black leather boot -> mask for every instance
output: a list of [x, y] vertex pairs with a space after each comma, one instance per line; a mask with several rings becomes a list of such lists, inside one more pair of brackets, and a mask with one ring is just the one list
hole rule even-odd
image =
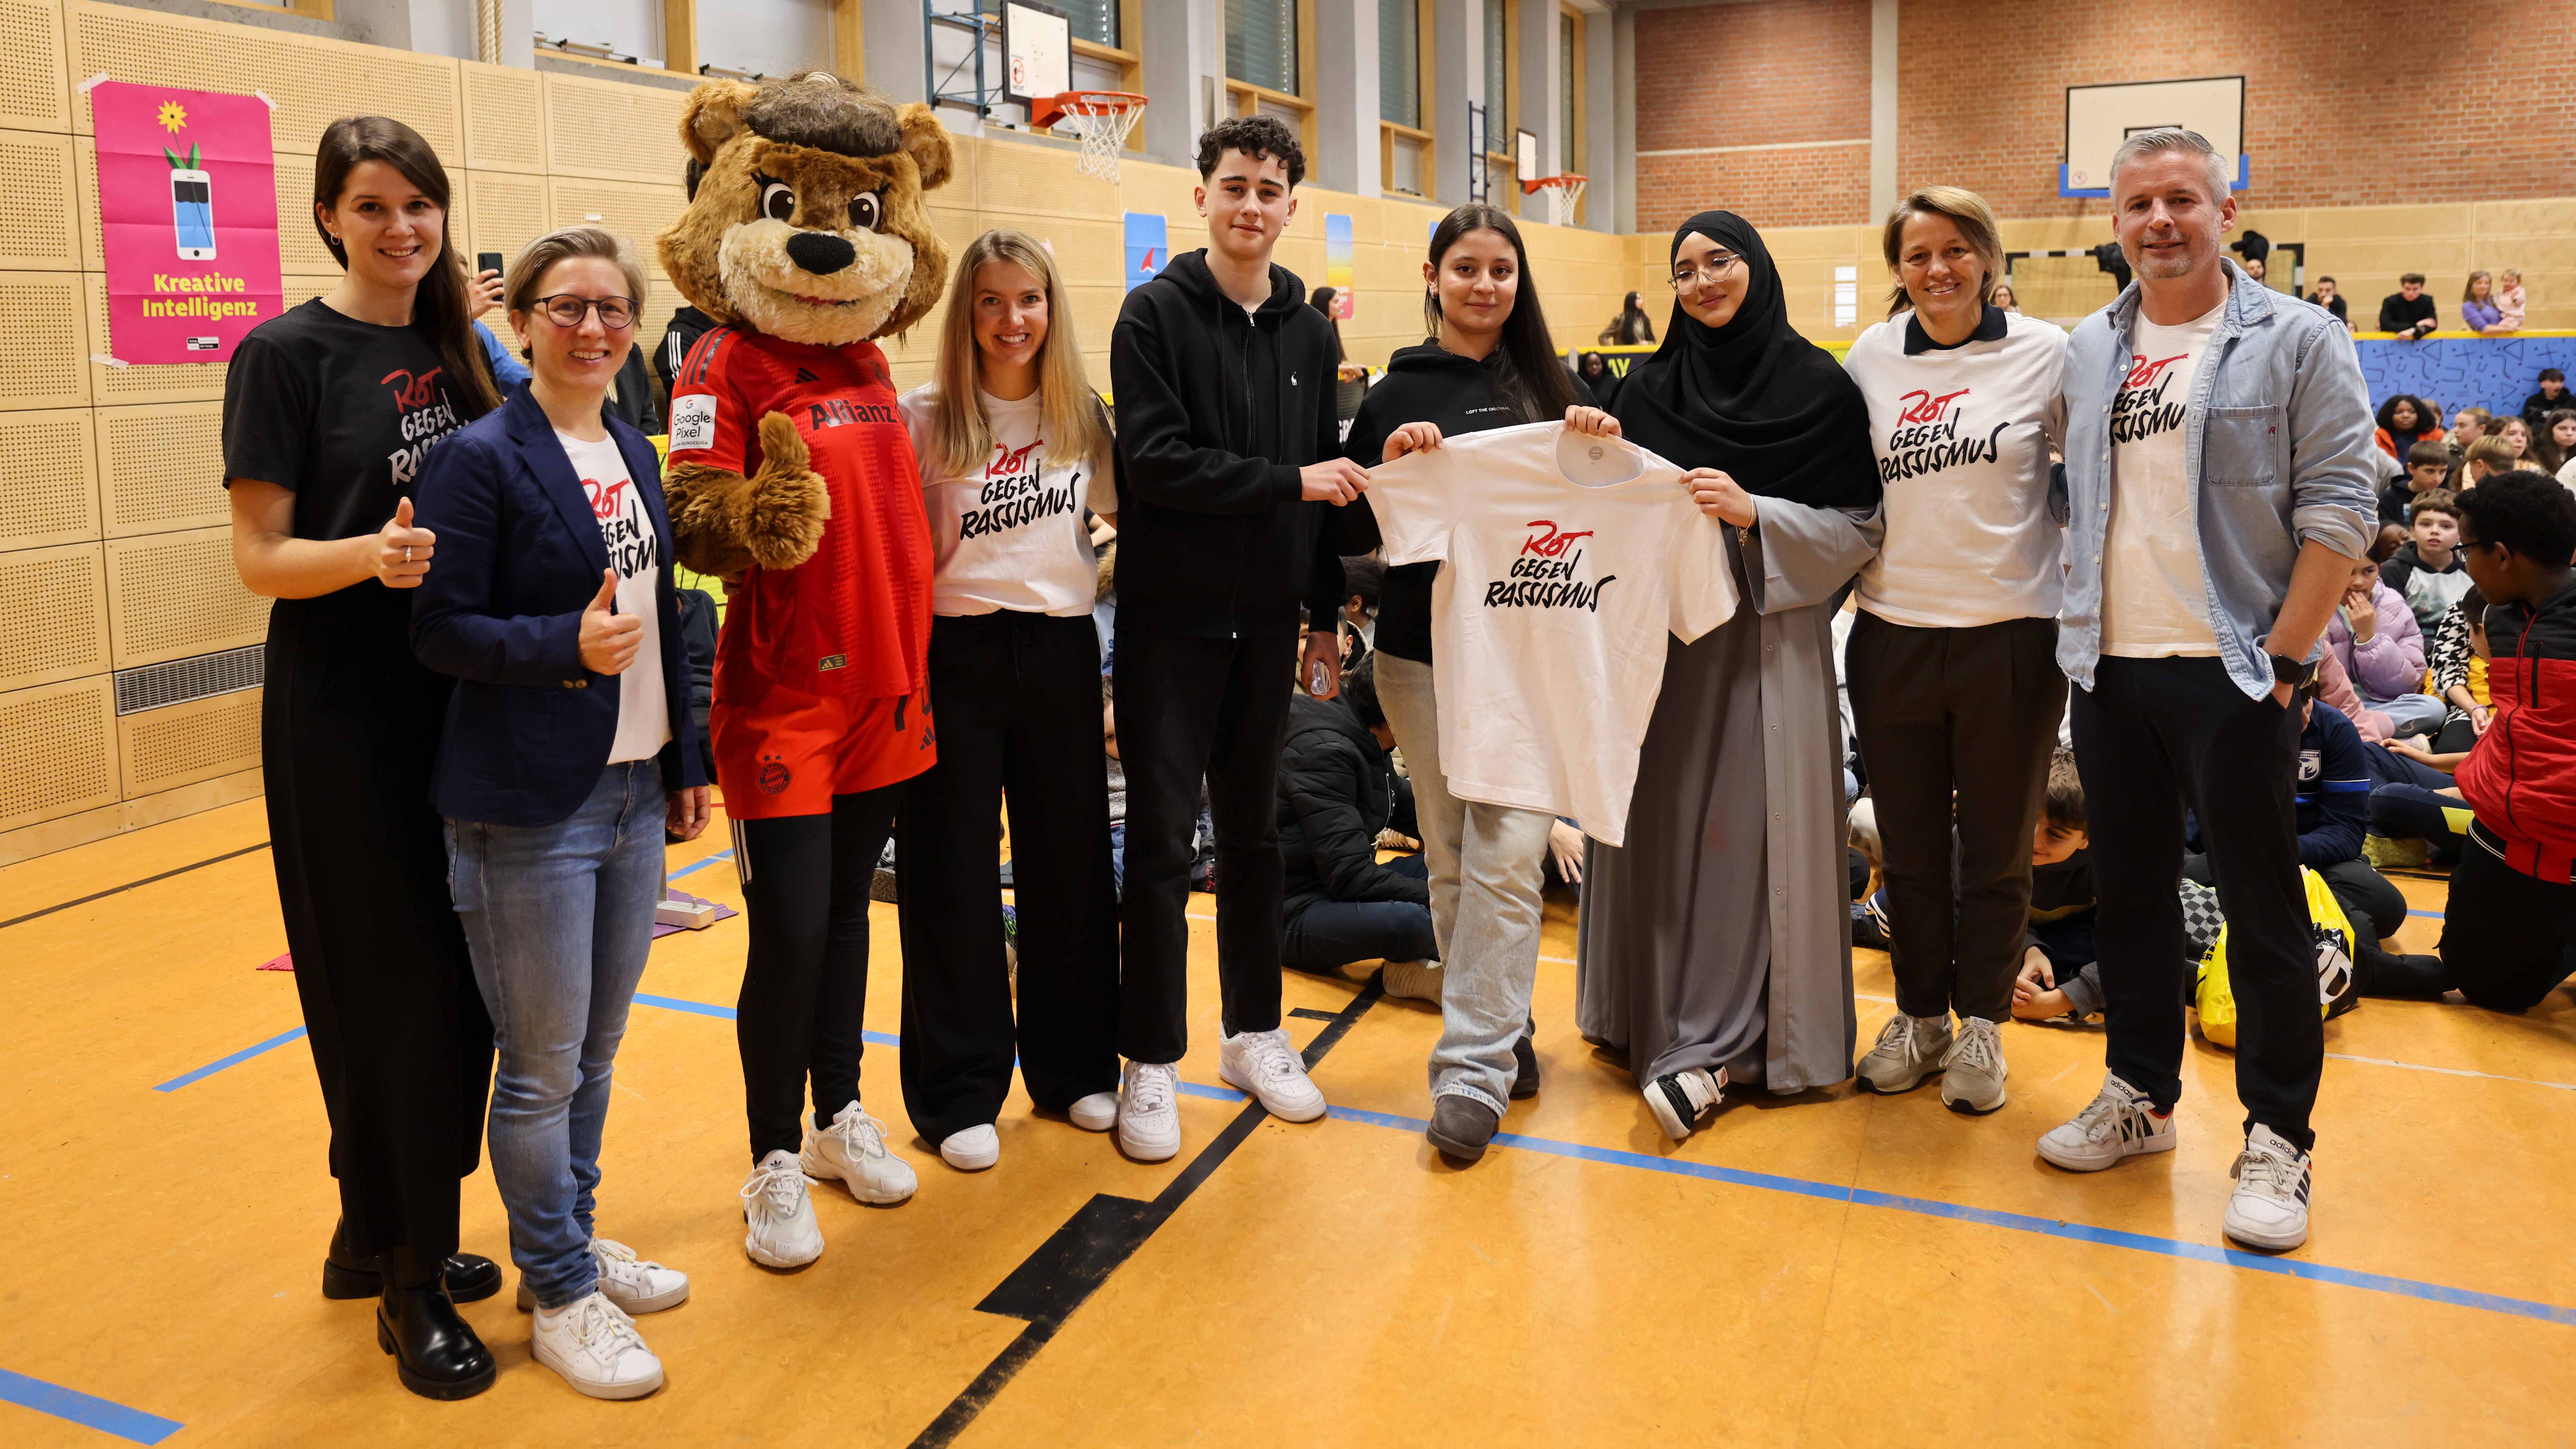
[[434, 1265], [417, 1264], [404, 1249], [397, 1251], [376, 1312], [379, 1347], [397, 1359], [398, 1375], [407, 1390], [437, 1400], [461, 1400], [487, 1390], [496, 1379], [496, 1361], [470, 1325], [458, 1315]]
[[1525, 1100], [1536, 1096], [1540, 1089], [1540, 1070], [1531, 1034], [1525, 1032], [1516, 1040], [1513, 1051], [1516, 1068], [1515, 1079], [1508, 1093], [1509, 1100]]
[[[322, 1290], [325, 1299], [350, 1300], [381, 1297], [382, 1291], [381, 1271], [376, 1259], [357, 1256], [345, 1244], [345, 1222], [336, 1226], [323, 1271]], [[477, 1302], [499, 1291], [504, 1277], [495, 1261], [471, 1253], [458, 1253], [445, 1259], [444, 1280], [453, 1303]]]

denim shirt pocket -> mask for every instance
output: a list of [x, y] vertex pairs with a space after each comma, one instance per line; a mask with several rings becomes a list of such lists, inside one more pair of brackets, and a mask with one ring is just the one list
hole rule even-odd
[[2270, 405], [2211, 406], [2206, 413], [2203, 452], [2203, 475], [2211, 485], [2237, 487], [2288, 486], [2289, 456], [2285, 409]]

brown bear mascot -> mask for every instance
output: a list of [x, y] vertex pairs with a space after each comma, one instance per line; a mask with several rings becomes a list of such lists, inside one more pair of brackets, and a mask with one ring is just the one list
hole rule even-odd
[[858, 1105], [870, 883], [892, 826], [900, 784], [935, 760], [924, 684], [933, 559], [918, 470], [878, 338], [910, 327], [938, 302], [948, 261], [922, 200], [951, 173], [951, 140], [924, 105], [895, 106], [847, 79], [811, 72], [755, 85], [714, 80], [691, 93], [680, 127], [698, 182], [688, 210], [657, 241], [664, 270], [684, 297], [719, 323], [692, 347], [672, 386], [666, 494], [681, 563], [728, 580], [728, 607], [716, 663], [710, 731], [749, 916], [749, 951], [737, 1012], [754, 1170], [742, 1191], [748, 1256], [773, 1268], [801, 1267], [824, 1249], [805, 1179], [840, 1180], [862, 1202], [900, 1202], [915, 1190], [914, 1170], [886, 1148], [884, 1126]]

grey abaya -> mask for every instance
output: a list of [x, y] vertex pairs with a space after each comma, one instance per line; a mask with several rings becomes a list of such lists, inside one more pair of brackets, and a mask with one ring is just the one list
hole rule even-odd
[[1757, 524], [1745, 538], [1729, 527], [1724, 542], [1744, 605], [1727, 624], [1687, 646], [1670, 639], [1663, 682], [1643, 744], [1624, 847], [1590, 846], [1578, 935], [1578, 1026], [1585, 1039], [1626, 1052], [1638, 1084], [1690, 1068], [1726, 1068], [1730, 1081], [1787, 1093], [1830, 1085], [1851, 1075], [1856, 1026], [1851, 970], [1841, 736], [1829, 622], [1834, 596], [1877, 549], [1880, 516], [1757, 496]]

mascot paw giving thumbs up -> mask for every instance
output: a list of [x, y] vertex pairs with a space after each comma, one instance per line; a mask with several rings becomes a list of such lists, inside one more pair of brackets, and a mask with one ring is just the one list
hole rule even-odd
[[[933, 554], [916, 463], [878, 338], [911, 326], [938, 302], [948, 261], [923, 200], [951, 174], [951, 139], [924, 105], [896, 106], [848, 79], [813, 71], [757, 84], [713, 80], [691, 93], [680, 124], [696, 184], [688, 209], [657, 241], [664, 270], [680, 293], [720, 324], [697, 341], [672, 385], [666, 490], [680, 562], [732, 581], [716, 665], [710, 732], [748, 906], [750, 950], [738, 1013], [755, 1171], [743, 1190], [749, 1255], [782, 1268], [811, 1260], [823, 1247], [796, 1173], [843, 1181], [862, 1201], [895, 1202], [913, 1191], [912, 1169], [886, 1150], [882, 1125], [859, 1109], [860, 1008], [865, 993], [868, 888], [893, 820], [900, 785], [935, 760], [925, 681]], [[809, 1075], [817, 1112], [808, 1123], [801, 1109]]]

